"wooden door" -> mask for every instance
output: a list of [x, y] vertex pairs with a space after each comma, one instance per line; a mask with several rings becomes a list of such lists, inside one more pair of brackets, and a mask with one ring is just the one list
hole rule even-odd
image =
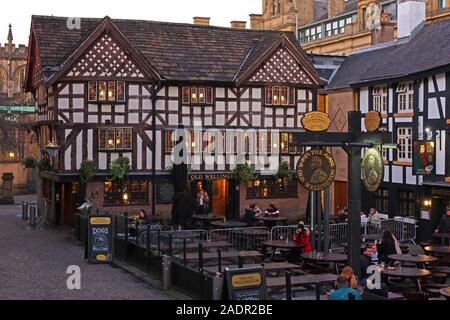
[[213, 192], [212, 199], [213, 197], [212, 206], [212, 212], [216, 215], [222, 217], [226, 217], [226, 208], [228, 200], [228, 181], [225, 179], [218, 179], [213, 182], [213, 186], [212, 191]]
[[341, 182], [335, 181], [334, 186], [334, 213], [336, 214], [343, 208], [348, 206], [347, 182]]

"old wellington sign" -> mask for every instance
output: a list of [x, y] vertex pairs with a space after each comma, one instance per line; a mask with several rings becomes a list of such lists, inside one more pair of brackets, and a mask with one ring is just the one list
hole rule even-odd
[[366, 189], [371, 192], [376, 192], [380, 187], [383, 181], [384, 177], [384, 165], [381, 153], [375, 148], [370, 148], [365, 154], [361, 164], [361, 173], [363, 182]]
[[306, 114], [305, 114], [302, 119], [301, 121], [302, 125], [307, 131], [316, 132], [322, 132], [328, 130], [331, 124], [331, 120], [328, 115], [328, 114], [321, 112], [310, 112]]
[[306, 189], [312, 191], [321, 191], [327, 189], [334, 181], [336, 174], [336, 166], [333, 157], [323, 149], [312, 149], [304, 154], [298, 161], [296, 173], [299, 180]]

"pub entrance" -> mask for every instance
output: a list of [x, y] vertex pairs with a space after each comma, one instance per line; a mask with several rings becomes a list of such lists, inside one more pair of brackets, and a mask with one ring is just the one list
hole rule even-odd
[[230, 220], [239, 220], [239, 190], [236, 190], [236, 181], [233, 179], [219, 178], [217, 179], [209, 180], [205, 179], [199, 180], [191, 180], [192, 200], [194, 211], [196, 208], [196, 201], [198, 193], [203, 189], [207, 192], [210, 200], [209, 207], [209, 212], [217, 216]]

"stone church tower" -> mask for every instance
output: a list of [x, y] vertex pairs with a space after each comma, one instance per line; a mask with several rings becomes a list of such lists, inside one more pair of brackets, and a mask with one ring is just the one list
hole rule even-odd
[[31, 97], [29, 94], [25, 94], [23, 87], [25, 76], [26, 65], [27, 61], [28, 49], [25, 45], [16, 46], [13, 42], [13, 36], [12, 27], [10, 23], [7, 38], [7, 42], [3, 47], [0, 43], [0, 105], [31, 105]]

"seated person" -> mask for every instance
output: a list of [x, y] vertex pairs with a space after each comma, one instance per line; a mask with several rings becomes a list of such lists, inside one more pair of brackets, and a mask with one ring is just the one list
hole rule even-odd
[[269, 216], [279, 216], [280, 213], [278, 208], [273, 204], [269, 204], [269, 206], [268, 208], [265, 212], [266, 215]]
[[350, 288], [357, 289], [358, 287], [358, 283], [355, 276], [353, 271], [351, 267], [347, 266], [346, 266], [341, 273], [340, 276], [346, 279], [347, 279], [347, 286]]
[[241, 220], [251, 227], [260, 225], [259, 221], [257, 218], [257, 216], [261, 214], [261, 210], [259, 208], [256, 204], [251, 204], [245, 211], [244, 215]]
[[360, 279], [359, 279], [363, 284], [364, 286], [366, 279], [370, 276], [367, 274], [367, 270], [372, 264], [372, 246], [369, 245], [365, 247], [363, 252], [361, 256], [360, 257]]
[[137, 221], [136, 222], [137, 229], [141, 232], [145, 231], [150, 224], [151, 223], [150, 218], [150, 217], [143, 208], [139, 212], [138, 216], [139, 216]]
[[381, 243], [375, 242], [377, 249], [378, 254], [380, 261], [391, 264], [394, 261], [390, 261], [387, 257], [388, 255], [393, 254], [402, 254], [400, 247], [398, 242], [390, 231], [385, 231], [382, 238]]
[[312, 247], [310, 241], [310, 232], [305, 226], [303, 222], [300, 222], [297, 227], [297, 229], [294, 235], [292, 240], [297, 243], [301, 245], [302, 245], [302, 253], [307, 253], [312, 252]]
[[330, 300], [361, 300], [361, 296], [359, 292], [355, 289], [351, 288], [348, 287], [346, 278], [339, 276], [337, 280], [336, 279], [337, 290], [332, 293], [330, 297]]

